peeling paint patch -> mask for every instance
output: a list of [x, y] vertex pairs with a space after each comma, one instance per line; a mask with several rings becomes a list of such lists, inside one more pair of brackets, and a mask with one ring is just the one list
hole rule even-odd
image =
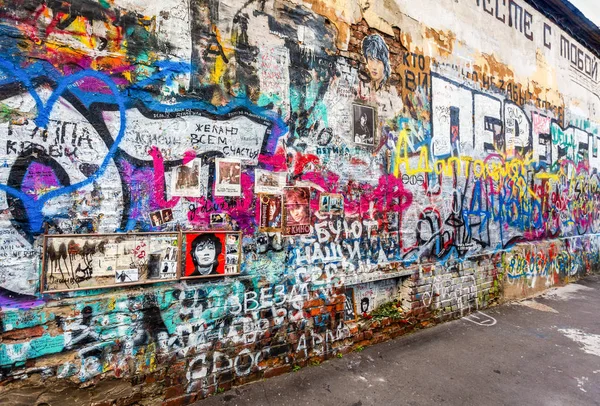
[[586, 353], [598, 356], [600, 357], [600, 335], [592, 334], [587, 333], [582, 330], [574, 329], [559, 329], [558, 331], [565, 335], [567, 337], [583, 346], [582, 348]]

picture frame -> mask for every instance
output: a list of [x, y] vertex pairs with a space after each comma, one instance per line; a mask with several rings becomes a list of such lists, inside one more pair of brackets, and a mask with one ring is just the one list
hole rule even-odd
[[189, 279], [215, 278], [240, 275], [240, 270], [242, 258], [242, 233], [237, 231], [228, 231], [214, 230], [212, 231], [187, 231], [182, 233], [181, 265], [181, 274], [180, 279], [184, 280]]
[[353, 108], [353, 130], [352, 132], [353, 142], [358, 145], [362, 145], [371, 147], [375, 147], [377, 135], [376, 130], [377, 117], [376, 110], [374, 107], [356, 102], [352, 104]]

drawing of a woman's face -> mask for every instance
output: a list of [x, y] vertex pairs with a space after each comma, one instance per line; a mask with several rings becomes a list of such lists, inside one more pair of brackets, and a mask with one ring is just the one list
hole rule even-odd
[[212, 264], [215, 260], [217, 255], [216, 250], [215, 244], [210, 240], [206, 241], [203, 241], [198, 244], [195, 249], [193, 253], [196, 259], [197, 264], [201, 266], [208, 266]]

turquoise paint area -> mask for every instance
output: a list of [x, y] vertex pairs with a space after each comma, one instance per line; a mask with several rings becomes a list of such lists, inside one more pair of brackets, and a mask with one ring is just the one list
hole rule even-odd
[[29, 341], [24, 343], [8, 344], [0, 344], [0, 366], [10, 365], [30, 359], [37, 358], [47, 355], [59, 353], [63, 351], [64, 347], [64, 336], [52, 336], [46, 334], [41, 337], [32, 339]]

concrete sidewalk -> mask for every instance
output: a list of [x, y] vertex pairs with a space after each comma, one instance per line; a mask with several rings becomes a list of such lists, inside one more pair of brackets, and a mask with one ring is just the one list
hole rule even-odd
[[462, 319], [440, 325], [336, 359], [298, 371], [234, 389], [196, 403], [201, 406], [286, 405], [339, 405], [356, 406], [379, 405], [430, 405], [434, 404], [469, 405], [600, 405], [600, 277], [593, 276], [574, 284], [551, 290], [536, 299], [489, 309]]

